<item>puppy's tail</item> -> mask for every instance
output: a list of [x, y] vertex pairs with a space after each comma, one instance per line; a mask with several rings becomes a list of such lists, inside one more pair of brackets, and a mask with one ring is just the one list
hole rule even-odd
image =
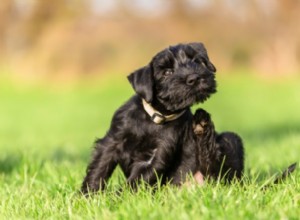
[[292, 164], [278, 176], [276, 178], [273, 183], [276, 184], [280, 183], [284, 180], [296, 169], [297, 164], [296, 162]]
[[273, 182], [262, 187], [262, 190], [265, 190], [275, 184], [279, 184], [283, 182], [288, 176], [290, 176], [291, 173], [294, 172], [297, 166], [297, 163], [296, 162], [292, 164], [280, 174], [277, 176]]

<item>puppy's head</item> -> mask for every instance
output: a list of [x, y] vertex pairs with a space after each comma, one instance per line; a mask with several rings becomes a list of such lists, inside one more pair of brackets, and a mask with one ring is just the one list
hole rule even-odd
[[175, 111], [183, 109], [199, 102], [203, 102], [212, 94], [216, 92], [216, 88], [215, 75], [216, 69], [209, 59], [205, 48], [202, 43], [190, 43], [188, 44], [181, 44], [174, 46], [172, 46], [158, 53], [148, 65], [134, 72], [128, 76], [129, 80], [137, 94], [148, 102], [159, 101], [168, 111]]

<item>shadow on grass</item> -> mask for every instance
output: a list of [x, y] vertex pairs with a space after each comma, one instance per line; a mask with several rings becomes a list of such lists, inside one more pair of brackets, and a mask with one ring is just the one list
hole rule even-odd
[[[295, 162], [282, 167], [273, 167], [267, 170], [264, 170], [254, 171], [250, 169], [247, 169], [244, 173], [244, 177], [251, 181], [256, 180], [254, 181], [258, 183], [275, 180], [277, 178], [285, 180], [287, 177], [287, 179], [292, 175], [293, 175], [298, 172], [298, 166], [299, 162], [297, 161]], [[292, 167], [291, 169], [292, 165], [294, 165], [293, 168]]]
[[247, 139], [249, 139], [261, 141], [273, 139], [281, 139], [287, 137], [285, 136], [293, 135], [295, 134], [300, 135], [300, 122], [298, 123], [294, 122], [290, 122], [285, 124], [280, 125], [265, 127], [261, 127], [256, 130], [252, 130], [243, 132], [243, 137]]
[[23, 158], [22, 155], [18, 154], [10, 154], [6, 156], [5, 157], [0, 159], [0, 173], [3, 173], [8, 174], [14, 171], [15, 170], [19, 169], [22, 165]]
[[11, 152], [1, 156], [0, 159], [0, 173], [9, 174], [17, 170], [21, 170], [24, 165], [28, 165], [31, 168], [35, 169], [39, 169], [43, 166], [46, 161], [50, 162], [54, 164], [59, 164], [64, 162], [79, 163], [88, 163], [90, 156], [89, 150], [80, 152], [72, 153], [65, 149], [60, 148], [58, 149], [51, 149], [48, 155], [40, 154], [37, 152], [26, 154], [23, 152]]
[[73, 162], [83, 162], [81, 161], [88, 162], [89, 160], [91, 155], [92, 149], [88, 149], [84, 151], [76, 152], [71, 152], [66, 149], [62, 148], [58, 148], [51, 152], [47, 158], [45, 159], [58, 163], [60, 163], [64, 161]]

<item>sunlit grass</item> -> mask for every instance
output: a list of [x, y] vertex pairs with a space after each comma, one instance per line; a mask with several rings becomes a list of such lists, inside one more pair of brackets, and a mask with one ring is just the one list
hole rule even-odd
[[113, 112], [134, 93], [124, 76], [124, 80], [107, 79], [103, 81], [66, 87], [60, 86], [35, 86], [31, 87], [14, 84], [0, 84], [0, 216], [5, 219], [18, 218], [89, 219], [262, 219], [297, 219], [300, 215], [300, 199], [299, 170], [294, 173], [285, 183], [275, 186], [264, 192], [259, 188], [273, 177], [275, 173], [286, 167], [293, 162], [299, 162], [300, 142], [300, 88], [297, 81], [269, 82], [248, 77], [226, 78], [218, 79], [218, 93], [213, 96], [204, 105], [200, 104], [194, 107], [202, 107], [210, 112], [218, 131], [229, 130], [239, 133], [243, 138], [246, 150], [246, 168], [244, 186], [234, 184], [230, 186], [214, 183], [208, 183], [204, 187], [176, 188], [169, 186], [161, 188], [154, 192], [147, 188], [141, 188], [135, 195], [125, 189], [122, 195], [116, 195], [115, 190], [125, 181], [119, 170], [114, 173], [107, 191], [89, 199], [82, 197], [78, 192], [88, 162], [92, 144], [95, 138], [103, 136], [108, 128]]

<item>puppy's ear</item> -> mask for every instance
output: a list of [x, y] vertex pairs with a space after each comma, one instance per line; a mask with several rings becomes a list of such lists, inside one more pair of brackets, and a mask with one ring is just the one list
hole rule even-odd
[[150, 67], [149, 65], [139, 69], [132, 73], [127, 77], [132, 86], [137, 94], [144, 99], [145, 99], [145, 101], [149, 103], [152, 101], [153, 95], [153, 84], [154, 86], [153, 79], [153, 75]]
[[206, 48], [205, 48], [204, 44], [200, 43], [189, 43], [188, 45], [194, 49], [196, 51], [197, 55], [204, 59], [205, 60], [203, 60], [208, 69], [213, 72], [216, 72], [216, 68], [215, 67], [210, 61], [208, 57]]

